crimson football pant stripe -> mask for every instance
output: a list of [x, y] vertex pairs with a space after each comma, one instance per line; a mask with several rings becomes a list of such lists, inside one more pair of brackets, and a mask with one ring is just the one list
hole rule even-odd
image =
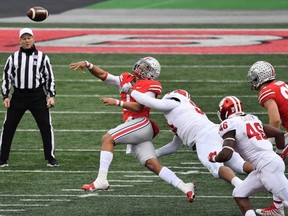
[[134, 124], [128, 126], [124, 128], [122, 128], [122, 129], [111, 134], [112, 138], [115, 140], [119, 139], [120, 138], [136, 131], [142, 129], [142, 128], [147, 126], [150, 122], [150, 120], [146, 118], [143, 119], [143, 120]]

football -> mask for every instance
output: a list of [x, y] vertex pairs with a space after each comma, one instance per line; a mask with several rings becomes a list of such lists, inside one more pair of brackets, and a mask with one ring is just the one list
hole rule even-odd
[[36, 6], [31, 8], [27, 11], [26, 15], [32, 20], [36, 22], [40, 22], [45, 20], [48, 16], [49, 15], [48, 10], [44, 8], [39, 6]]

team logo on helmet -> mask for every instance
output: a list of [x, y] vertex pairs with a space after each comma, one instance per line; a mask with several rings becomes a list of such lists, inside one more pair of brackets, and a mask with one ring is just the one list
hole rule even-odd
[[275, 71], [272, 65], [269, 63], [265, 61], [257, 61], [251, 66], [248, 72], [247, 79], [248, 77], [248, 81], [252, 90], [259, 90], [260, 85], [268, 81], [275, 80]]
[[173, 93], [181, 94], [182, 95], [190, 100], [190, 95], [186, 90], [180, 89], [176, 89], [178, 90], [174, 90]]
[[143, 79], [147, 79], [154, 80], [158, 78], [160, 74], [161, 67], [160, 64], [155, 58], [151, 57], [144, 57], [146, 58], [142, 58], [135, 63], [132, 69], [135, 75], [140, 77]]
[[220, 121], [222, 121], [234, 115], [239, 115], [244, 114], [244, 110], [242, 104], [242, 103], [237, 97], [233, 96], [227, 96], [220, 101], [217, 114]]

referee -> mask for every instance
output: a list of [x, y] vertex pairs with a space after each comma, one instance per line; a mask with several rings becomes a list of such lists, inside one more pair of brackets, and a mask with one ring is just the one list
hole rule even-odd
[[54, 106], [55, 89], [54, 76], [49, 57], [41, 51], [37, 50], [34, 44], [35, 41], [32, 29], [24, 28], [19, 31], [20, 45], [21, 45], [20, 49], [8, 57], [4, 68], [2, 84], [2, 93], [4, 106], [7, 110], [4, 121], [0, 141], [1, 150], [0, 161], [0, 167], [4, 167], [8, 166], [9, 155], [13, 138], [17, 127], [21, 119], [27, 110], [31, 112], [40, 130], [43, 143], [45, 160], [48, 161], [47, 166], [54, 167], [59, 166], [54, 155], [54, 135], [51, 117], [49, 110], [49, 108]]

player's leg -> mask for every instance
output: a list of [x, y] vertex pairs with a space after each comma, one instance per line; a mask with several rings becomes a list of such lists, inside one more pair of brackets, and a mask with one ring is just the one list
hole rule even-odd
[[150, 170], [159, 176], [161, 179], [177, 188], [187, 195], [188, 201], [189, 202], [193, 202], [195, 197], [194, 184], [192, 183], [185, 183], [171, 170], [168, 167], [164, 166], [157, 160], [154, 147], [151, 141], [147, 141], [136, 145], [132, 145], [132, 151], [134, 155], [140, 162], [142, 164], [148, 168]]
[[224, 163], [226, 167], [227, 166], [230, 167], [233, 171], [239, 174], [247, 174], [253, 171], [254, 169], [254, 167], [249, 163], [245, 161], [244, 160], [239, 154], [240, 153], [234, 152], [230, 160]]
[[206, 134], [197, 140], [196, 145], [196, 149], [198, 158], [200, 161], [209, 171], [215, 178], [219, 178], [219, 177], [235, 186], [240, 183], [242, 182], [242, 180], [236, 176], [234, 172], [231, 168], [227, 167], [222, 163], [213, 163], [209, 161], [208, 156], [210, 152], [220, 152], [222, 148], [222, 143], [223, 141], [221, 137], [219, 136], [217, 127], [216, 127], [210, 131]]
[[10, 106], [7, 110], [4, 121], [2, 130], [0, 143], [1, 149], [1, 154], [0, 159], [1, 163], [1, 167], [8, 166], [7, 159], [8, 161], [9, 157], [12, 141], [17, 127], [19, 123], [27, 109], [26, 104], [23, 102], [16, 100], [12, 98], [11, 101]]
[[281, 158], [279, 157], [278, 157], [264, 167], [262, 169], [260, 173], [262, 182], [266, 189], [272, 193], [273, 193], [273, 202], [269, 207], [261, 209], [256, 209], [256, 212], [261, 215], [285, 215], [284, 208], [284, 204], [287, 205], [288, 197], [288, 181], [284, 173], [285, 171], [285, 166]]
[[109, 170], [110, 165], [113, 159], [114, 145], [121, 144], [136, 144], [147, 140], [151, 140], [153, 135], [149, 129], [149, 134], [147, 134], [147, 127], [151, 128], [149, 119], [145, 118], [138, 118], [136, 119], [130, 120], [120, 125], [115, 128], [109, 130], [102, 138], [101, 144], [102, 148], [100, 154], [100, 159], [99, 166], [98, 175], [94, 182], [82, 186], [82, 189], [91, 191], [98, 190], [109, 190], [109, 184], [107, 178]]
[[243, 182], [235, 187], [232, 194], [234, 198], [242, 213], [246, 215], [255, 215], [255, 213], [253, 209], [252, 204], [249, 199], [250, 196], [262, 190], [264, 187], [260, 180], [259, 180], [257, 171], [252, 171], [243, 181]]

